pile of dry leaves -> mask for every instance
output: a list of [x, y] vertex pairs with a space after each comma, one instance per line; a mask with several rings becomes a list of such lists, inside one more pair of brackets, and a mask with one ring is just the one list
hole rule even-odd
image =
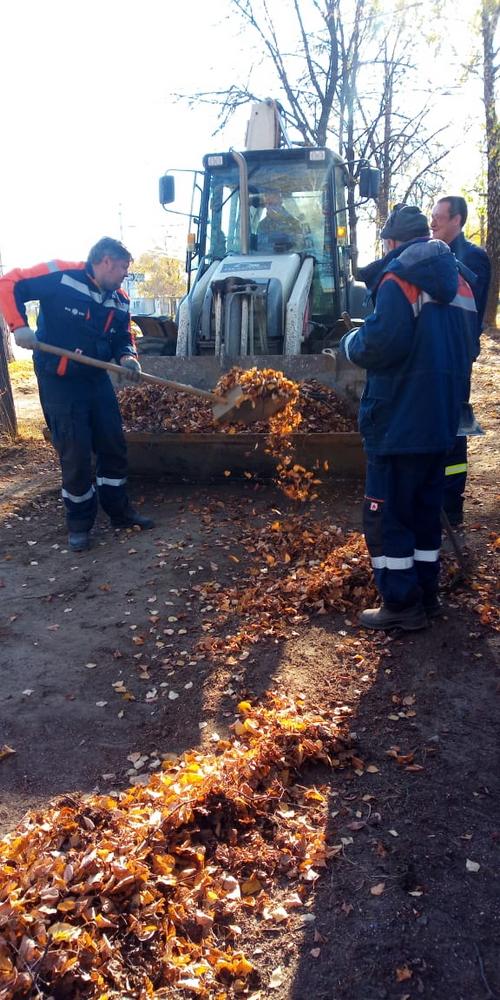
[[376, 598], [371, 568], [363, 537], [357, 533], [345, 534], [335, 526], [325, 527], [311, 518], [296, 514], [258, 528], [250, 527], [241, 540], [250, 557], [251, 564], [246, 577], [232, 587], [223, 589], [215, 579], [194, 587], [204, 604], [217, 608], [216, 626], [209, 628], [197, 644], [196, 651], [212, 657], [228, 652], [232, 654], [266, 638], [285, 638], [290, 626], [306, 619], [309, 614], [323, 614], [332, 611], [355, 615]]
[[[178, 433], [269, 433], [269, 422], [258, 422], [250, 425], [238, 424], [222, 425], [214, 421], [210, 404], [201, 399], [182, 393], [175, 393], [153, 385], [141, 385], [120, 389], [118, 396], [125, 429], [129, 431], [138, 431]], [[252, 369], [247, 371], [233, 369], [219, 381], [215, 391], [222, 394], [236, 384], [241, 384], [248, 395], [272, 395], [285, 396], [301, 416], [294, 430], [300, 428], [300, 433], [340, 432], [356, 430], [356, 418], [342, 398], [331, 389], [315, 380], [309, 380], [299, 384], [291, 381], [273, 370]]]
[[[32, 813], [0, 846], [0, 997], [4, 1000], [21, 997], [116, 998], [168, 998], [174, 993], [224, 1000], [232, 996], [250, 996], [259, 984], [259, 972], [242, 952], [242, 924], [252, 916], [274, 924], [288, 921], [307, 901], [307, 887], [318, 879], [318, 870], [342, 847], [328, 845], [325, 840], [326, 796], [320, 789], [293, 783], [298, 772], [309, 761], [338, 767], [349, 761], [351, 755], [335, 724], [305, 713], [302, 705], [288, 705], [274, 698], [266, 708], [253, 709], [248, 702], [241, 703], [232, 741], [220, 741], [216, 754], [187, 753], [151, 777], [147, 785], [101, 796], [66, 796], [42, 813]], [[271, 898], [277, 886], [289, 886], [280, 905]]]

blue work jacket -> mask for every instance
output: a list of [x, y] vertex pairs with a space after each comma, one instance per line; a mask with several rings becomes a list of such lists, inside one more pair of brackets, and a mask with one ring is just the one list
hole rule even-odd
[[346, 335], [341, 342], [341, 348], [351, 362], [367, 370], [367, 381], [360, 404], [359, 422], [366, 452], [381, 455], [396, 454], [446, 452], [453, 446], [458, 428], [462, 404], [469, 399], [471, 367], [478, 351], [477, 316], [473, 293], [458, 269], [457, 262], [448, 246], [441, 241], [422, 238], [402, 244], [382, 259], [368, 266], [360, 273], [372, 294], [375, 308], [362, 327]]
[[[122, 289], [115, 291], [101, 291], [93, 276], [92, 267], [88, 262], [75, 263], [56, 260], [27, 269], [16, 269], [0, 278], [0, 308], [12, 330], [27, 325], [25, 302], [37, 300], [40, 304], [36, 335], [39, 340], [104, 361], [119, 360], [123, 355], [137, 356], [130, 331], [129, 298]], [[35, 349], [33, 354], [36, 374], [55, 374], [59, 376], [86, 380], [103, 376], [103, 372], [67, 359], [62, 359]]]

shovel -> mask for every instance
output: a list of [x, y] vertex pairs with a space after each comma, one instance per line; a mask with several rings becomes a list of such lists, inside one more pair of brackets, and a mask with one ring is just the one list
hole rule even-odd
[[[223, 397], [206, 390], [168, 380], [141, 371], [138, 375], [138, 381], [160, 385], [173, 391], [181, 392], [200, 397], [211, 403], [214, 420], [218, 422], [240, 422], [246, 424], [266, 420], [280, 409], [283, 405], [282, 401], [271, 398], [258, 398], [254, 400], [247, 396], [239, 386], [235, 386]], [[92, 358], [79, 353], [67, 350], [39, 341], [34, 349], [55, 355], [78, 363], [105, 370], [126, 379], [126, 369], [119, 365]], [[129, 380], [135, 383], [135, 378]]]

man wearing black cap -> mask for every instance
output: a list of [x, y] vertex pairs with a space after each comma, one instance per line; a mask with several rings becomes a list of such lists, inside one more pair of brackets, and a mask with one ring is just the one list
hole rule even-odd
[[441, 533], [440, 516], [443, 495], [445, 456], [453, 445], [458, 427], [462, 403], [468, 399], [471, 367], [477, 351], [477, 320], [473, 292], [459, 272], [455, 257], [443, 241], [431, 240], [426, 218], [417, 207], [396, 205], [381, 232], [385, 256], [360, 272], [371, 293], [375, 308], [360, 329], [348, 333], [340, 344], [348, 360], [367, 370], [367, 380], [360, 406], [360, 427], [367, 456], [366, 496], [364, 506], [364, 530], [378, 588], [384, 601], [380, 608], [363, 610], [359, 621], [366, 627], [378, 629], [402, 628], [410, 631], [426, 627], [429, 618], [439, 613], [438, 582]]

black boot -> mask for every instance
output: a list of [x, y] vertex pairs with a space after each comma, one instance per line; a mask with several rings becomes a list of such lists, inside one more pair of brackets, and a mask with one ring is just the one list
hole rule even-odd
[[75, 552], [79, 552], [88, 550], [90, 546], [90, 539], [88, 531], [70, 531], [68, 537], [68, 542], [70, 550]]
[[410, 631], [422, 629], [428, 626], [428, 620], [422, 604], [419, 603], [407, 608], [399, 610], [392, 610], [382, 604], [382, 607], [374, 609], [368, 609], [362, 612], [359, 617], [359, 621], [362, 626], [374, 629], [389, 630], [395, 628], [399, 628]]
[[423, 602], [423, 607], [428, 618], [438, 618], [444, 613], [443, 605], [437, 594], [434, 594], [429, 596], [424, 595]]
[[142, 515], [137, 512], [130, 506], [128, 506], [120, 517], [111, 520], [112, 528], [119, 529], [132, 528], [136, 526], [144, 530], [155, 528], [155, 522], [151, 519]]

